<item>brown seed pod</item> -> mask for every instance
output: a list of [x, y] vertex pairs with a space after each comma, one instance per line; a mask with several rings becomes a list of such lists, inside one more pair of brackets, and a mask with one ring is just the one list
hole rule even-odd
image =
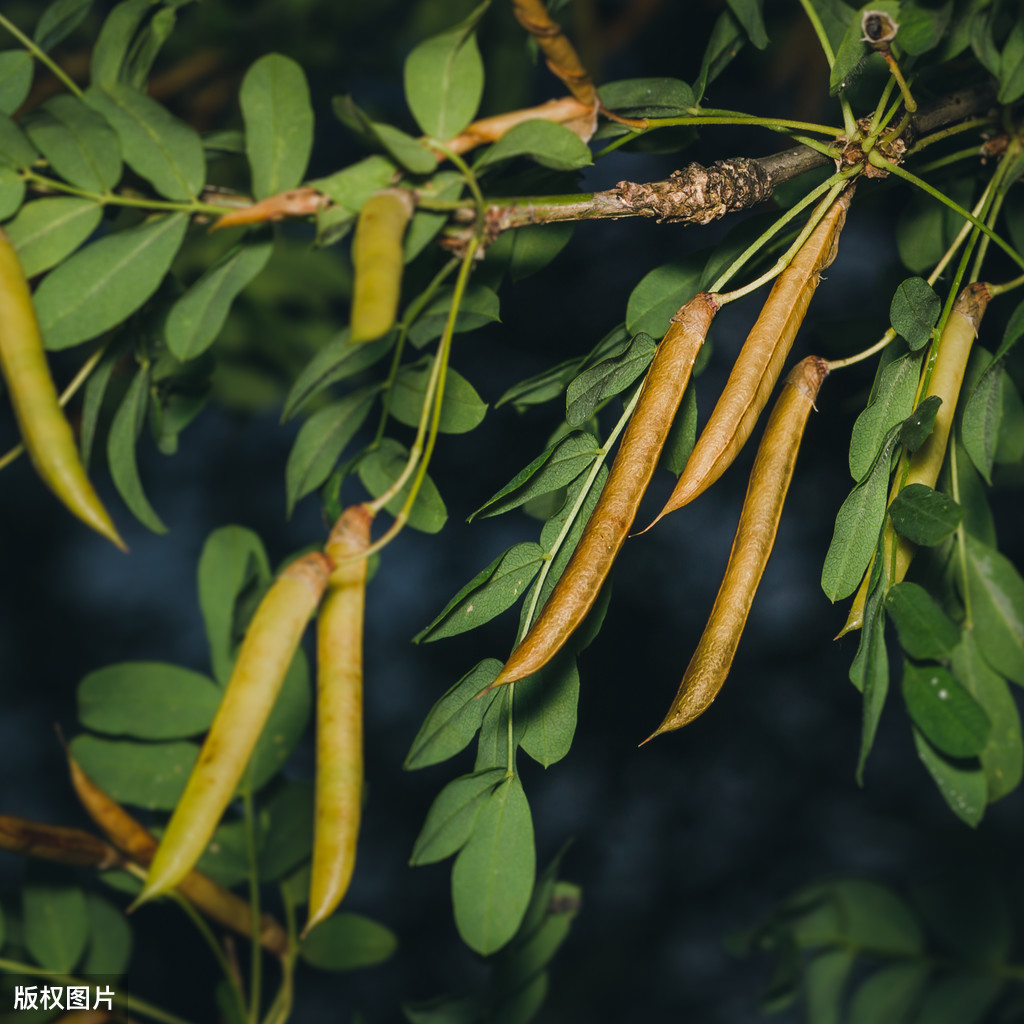
[[[82, 806], [96, 824], [116, 847], [141, 866], [149, 866], [157, 849], [157, 840], [149, 831], [89, 778], [69, 751], [67, 755], [72, 784]], [[249, 903], [197, 871], [192, 871], [179, 882], [178, 891], [206, 916], [223, 926], [247, 938], [252, 936], [252, 915]], [[287, 935], [279, 923], [268, 914], [261, 916], [260, 944], [276, 956], [282, 956], [288, 948]]]
[[99, 870], [107, 870], [117, 866], [123, 861], [117, 851], [96, 836], [78, 829], [41, 823], [10, 815], [0, 815], [0, 848], [27, 856], [68, 865], [94, 867]]
[[591, 609], [633, 522], [640, 501], [647, 488], [699, 352], [718, 307], [712, 294], [700, 292], [675, 314], [647, 372], [635, 410], [629, 422], [603, 490], [569, 562], [532, 627], [514, 651], [491, 686], [514, 682], [542, 668], [558, 651]]
[[779, 275], [736, 361], [721, 395], [668, 501], [654, 522], [691, 501], [714, 483], [731, 464], [749, 437], [777, 381], [823, 271], [834, 260], [838, 247], [838, 241], [852, 196], [849, 187], [831, 206], [787, 268]]
[[701, 715], [717, 696], [730, 670], [754, 597], [772, 549], [803, 433], [818, 391], [828, 371], [825, 361], [813, 355], [802, 360], [788, 375], [766, 427], [757, 454], [725, 573], [707, 624], [666, 717], [646, 742], [662, 733], [680, 728]]

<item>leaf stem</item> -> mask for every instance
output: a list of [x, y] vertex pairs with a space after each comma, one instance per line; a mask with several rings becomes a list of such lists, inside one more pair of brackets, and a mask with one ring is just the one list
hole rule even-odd
[[896, 82], [901, 92], [904, 106], [908, 114], [913, 114], [917, 109], [917, 103], [913, 96], [897, 62], [889, 50], [884, 50], [882, 54], [892, 77]]
[[36, 42], [26, 35], [6, 17], [0, 14], [0, 25], [18, 40], [33, 57], [48, 68], [54, 75], [74, 95], [80, 99], [83, 95], [83, 91], [52, 58], [41, 49]]
[[[15, 974], [21, 974], [32, 977], [43, 977], [66, 986], [76, 986], [89, 987], [85, 981], [72, 975], [58, 973], [30, 964], [23, 963], [5, 958], [0, 958], [0, 971]], [[162, 1024], [190, 1024], [190, 1022], [128, 993], [118, 991], [115, 996], [120, 1007], [142, 1014]]]
[[250, 968], [250, 986], [248, 1018], [252, 1024], [258, 1024], [260, 1013], [262, 978], [262, 951], [260, 942], [261, 924], [259, 877], [255, 830], [255, 818], [250, 765], [242, 791], [246, 852], [249, 864], [248, 883], [252, 926]]
[[[907, 155], [912, 155], [931, 145], [958, 134], [994, 124], [994, 120], [989, 117], [976, 117], [938, 130], [917, 140], [909, 150]], [[977, 156], [979, 149], [975, 146], [973, 151]]]
[[[845, 186], [850, 174], [843, 172], [831, 177], [810, 193], [753, 243], [741, 256], [708, 290], [717, 296], [718, 304], [724, 305], [751, 293], [780, 274], [789, 264], [826, 212], [836, 197]], [[827, 194], [809, 218], [794, 241], [770, 269], [751, 282], [731, 292], [721, 294], [718, 290], [753, 252], [758, 251], [771, 236], [802, 209], [827, 189]]]
[[876, 149], [869, 154], [869, 160], [873, 165], [884, 169], [916, 186], [954, 211], [985, 234], [1017, 264], [1024, 269], [1024, 258], [1009, 244], [976, 217], [953, 200], [914, 174], [881, 156]]

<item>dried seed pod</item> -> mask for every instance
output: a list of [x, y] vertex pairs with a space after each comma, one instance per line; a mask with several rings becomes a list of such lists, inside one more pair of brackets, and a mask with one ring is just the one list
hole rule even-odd
[[127, 549], [86, 475], [71, 428], [60, 406], [56, 389], [49, 371], [42, 338], [28, 285], [17, 254], [7, 234], [0, 228], [0, 365], [25, 447], [34, 466], [45, 483], [74, 515], [123, 550]]
[[731, 464], [749, 437], [773, 390], [824, 269], [834, 260], [838, 247], [838, 241], [852, 196], [852, 189], [847, 189], [831, 206], [787, 268], [778, 277], [736, 361], [721, 395], [667, 503], [654, 521], [690, 502], [715, 482]]
[[408, 190], [393, 188], [377, 192], [366, 201], [358, 219], [352, 246], [354, 276], [350, 337], [353, 343], [369, 342], [382, 336], [394, 326], [400, 297], [403, 267], [403, 236], [414, 209], [413, 197]]
[[290, 564], [267, 591], [250, 622], [219, 708], [180, 799], [154, 857], [145, 886], [136, 903], [146, 901], [178, 885], [192, 869], [210, 839], [226, 807], [235, 792], [301, 640], [302, 634], [326, 587], [330, 565], [323, 554], [311, 553]]
[[[934, 489], [945, 458], [951, 429], [961, 387], [972, 347], [991, 296], [987, 283], [975, 282], [964, 287], [958, 296], [938, 342], [927, 387], [916, 404], [931, 396], [942, 398], [931, 432], [920, 448], [899, 463], [889, 499], [890, 504], [902, 489], [912, 484], [923, 484]], [[886, 517], [883, 538], [886, 565], [892, 565], [893, 541], [896, 545], [894, 573], [889, 586], [903, 581], [916, 549], [911, 542], [895, 534], [890, 520]], [[872, 567], [870, 564], [863, 581], [854, 597], [847, 620], [839, 635], [861, 628]], [[904, 477], [903, 468], [905, 464], [908, 469]]]
[[766, 427], [757, 454], [725, 573], [707, 624], [666, 717], [646, 742], [662, 733], [680, 728], [701, 715], [717, 696], [729, 672], [752, 602], [772, 549], [806, 423], [821, 384], [828, 371], [824, 360], [810, 355], [789, 373]]
[[712, 295], [701, 292], [677, 312], [650, 365], [635, 409], [629, 422], [603, 490], [569, 562], [535, 622], [505, 664], [492, 686], [516, 681], [542, 668], [558, 651], [591, 609], [633, 522], [639, 504], [651, 478], [699, 352], [718, 307]]
[[123, 861], [118, 852], [98, 837], [78, 829], [41, 823], [10, 815], [0, 815], [0, 848], [27, 856], [68, 865], [93, 867], [99, 870], [107, 870], [117, 866]]
[[[68, 761], [72, 784], [83, 808], [116, 847], [141, 866], [149, 866], [158, 846], [156, 838], [140, 823], [89, 778], [68, 751]], [[244, 937], [251, 938], [253, 933], [251, 908], [248, 902], [194, 869], [180, 881], [177, 887], [181, 894], [210, 919]], [[267, 913], [261, 916], [260, 944], [276, 956], [283, 956], [288, 946], [287, 934], [278, 922]]]
[[330, 578], [328, 589], [318, 618], [317, 745], [314, 839], [308, 917], [303, 936], [332, 913], [347, 892], [354, 868], [361, 813], [363, 774], [363, 683], [362, 652], [367, 559], [358, 557], [368, 548], [372, 513], [363, 504], [347, 509], [332, 530], [325, 549], [328, 558], [337, 565]]

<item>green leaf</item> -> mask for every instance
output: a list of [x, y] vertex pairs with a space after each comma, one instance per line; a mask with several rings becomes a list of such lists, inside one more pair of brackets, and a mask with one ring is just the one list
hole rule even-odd
[[24, 122], [24, 128], [32, 142], [50, 163], [53, 171], [69, 183], [87, 191], [102, 193], [112, 188], [120, 179], [122, 171], [121, 147], [118, 137], [107, 121], [75, 96], [59, 95], [49, 99]]
[[235, 299], [264, 268], [273, 251], [273, 242], [267, 242], [241, 245], [232, 250], [201, 276], [175, 303], [168, 314], [165, 326], [165, 338], [170, 351], [182, 361], [196, 358], [212, 344], [223, 327]]
[[567, 360], [528, 378], [508, 388], [495, 404], [495, 409], [510, 402], [519, 414], [531, 407], [545, 403], [559, 397], [566, 389], [569, 382], [574, 378], [585, 363], [585, 358], [578, 357], [573, 359]]
[[396, 168], [393, 162], [380, 155], [372, 155], [327, 177], [313, 180], [308, 184], [327, 196], [335, 203], [345, 208], [354, 218], [362, 208], [368, 198], [376, 192], [394, 183]]
[[141, 25], [154, 8], [153, 0], [124, 0], [112, 9], [104, 21], [98, 38], [92, 52], [90, 74], [92, 84], [114, 84], [123, 79], [122, 70]]
[[994, 356], [995, 361], [1002, 359], [1024, 334], [1024, 301], [1015, 308], [1008, 321], [1001, 343]]
[[119, 493], [134, 516], [152, 531], [159, 534], [167, 532], [167, 527], [153, 509], [146, 495], [138, 472], [136, 446], [144, 423], [149, 400], [150, 373], [147, 367], [140, 366], [112, 421], [108, 438], [107, 455], [111, 476]]
[[1002, 51], [998, 75], [999, 85], [997, 100], [1000, 104], [1013, 104], [1024, 94], [1024, 26], [1018, 17], [1015, 21]]
[[497, 695], [497, 690], [481, 696], [482, 692], [496, 677], [502, 666], [501, 662], [495, 659], [486, 659], [475, 666], [443, 695], [429, 712], [412, 744], [404, 764], [405, 770], [413, 770], [442, 762], [462, 751], [471, 741], [480, 727], [485, 714]]
[[[386, 491], [402, 472], [408, 460], [408, 450], [393, 439], [383, 438], [378, 448], [359, 461], [358, 474], [365, 488], [376, 498]], [[447, 518], [447, 509], [441, 496], [429, 475], [423, 477], [423, 481], [409, 514], [408, 525], [415, 529], [428, 533], [436, 533], [442, 528]], [[397, 515], [405, 502], [414, 481], [411, 477], [385, 508], [393, 515]]]
[[914, 1020], [914, 1024], [981, 1024], [1006, 986], [1006, 982], [1001, 979], [966, 975], [953, 975], [938, 979], [929, 989]]
[[11, 118], [4, 114], [0, 113], [0, 164], [22, 170], [30, 168], [37, 158], [38, 154], [21, 129]]
[[645, 275], [632, 291], [627, 304], [626, 325], [629, 332], [634, 335], [642, 332], [659, 339], [664, 335], [668, 328], [672, 316], [696, 294], [702, 268], [700, 260], [690, 257], [674, 261], [656, 268]]
[[316, 354], [296, 379], [285, 401], [281, 418], [283, 423], [291, 418], [318, 394], [335, 383], [364, 371], [384, 357], [395, 344], [397, 334], [394, 330], [375, 342], [352, 344], [349, 339], [349, 332], [346, 328], [321, 349]]
[[505, 611], [519, 600], [545, 561], [545, 552], [537, 543], [523, 542], [515, 545], [494, 560], [459, 591], [432, 622], [415, 637], [416, 642], [428, 642], [448, 637], [474, 629]]
[[236, 646], [240, 643], [249, 618], [270, 581], [270, 568], [262, 542], [254, 532], [239, 526], [226, 526], [213, 531], [206, 540], [198, 563], [198, 590], [200, 607], [204, 620], [214, 676], [222, 686], [227, 683], [234, 662]]
[[902, 648], [913, 658], [939, 660], [948, 658], [960, 641], [960, 631], [924, 588], [914, 583], [902, 582], [892, 587], [886, 596], [885, 602], [886, 608], [896, 627]]
[[97, 975], [120, 975], [126, 972], [130, 960], [132, 947], [132, 933], [124, 913], [108, 901], [89, 891], [85, 896], [85, 907], [89, 936], [85, 958], [80, 969], [80, 974], [85, 977]]
[[70, 973], [83, 955], [88, 940], [89, 926], [84, 895], [81, 889], [73, 886], [39, 882], [28, 882], [22, 890], [22, 925], [24, 946], [35, 961], [48, 970], [63, 974]]
[[157, 8], [136, 34], [126, 54], [119, 72], [119, 79], [127, 85], [142, 91], [147, 88], [149, 76], [156, 59], [165, 43], [173, 32], [177, 17], [176, 7], [192, 0], [173, 0]]
[[171, 810], [176, 806], [200, 749], [192, 742], [149, 743], [107, 740], [84, 734], [76, 737], [70, 743], [71, 753], [88, 776], [116, 801], [153, 810]]
[[322, 408], [308, 418], [300, 430], [288, 458], [285, 474], [286, 486], [286, 515], [290, 516], [297, 502], [321, 485], [330, 475], [342, 453], [364, 423], [377, 396], [377, 387], [366, 387], [350, 393], [340, 400]]
[[269, 53], [255, 61], [246, 72], [240, 89], [239, 100], [245, 125], [246, 150], [252, 177], [254, 195], [257, 200], [291, 189], [301, 182], [307, 166], [312, 146], [314, 117], [308, 85], [302, 68], [293, 60], [280, 54]]
[[310, 718], [312, 706], [312, 695], [307, 658], [301, 647], [296, 653], [283, 682], [278, 696], [252, 754], [247, 774], [253, 789], [259, 789], [280, 771], [303, 735]]
[[453, 855], [465, 846], [473, 832], [480, 812], [495, 789], [505, 781], [506, 771], [501, 768], [493, 768], [459, 777], [446, 785], [431, 806], [410, 858], [410, 864], [416, 866], [437, 862]]
[[728, 11], [723, 11], [716, 21], [706, 46], [698, 76], [693, 85], [695, 102], [699, 104], [707, 87], [725, 68], [738, 53], [744, 44], [745, 33], [737, 19]]
[[743, 27], [752, 44], [758, 49], [765, 49], [769, 41], [764, 22], [761, 8], [763, 0], [728, 0], [729, 8]]
[[482, 1012], [480, 996], [474, 995], [462, 997], [439, 996], [428, 1000], [411, 1003], [407, 1002], [402, 1004], [402, 1011], [409, 1024], [479, 1024]]
[[591, 464], [600, 449], [600, 444], [592, 434], [574, 431], [553, 444], [543, 453], [534, 460], [470, 516], [470, 520], [494, 516], [518, 507], [536, 496], [552, 492], [569, 484]]
[[150, 298], [159, 286], [183, 241], [188, 222], [187, 215], [174, 214], [154, 218], [136, 227], [118, 232], [87, 245], [57, 267], [41, 282], [33, 296], [47, 349], [54, 350], [67, 348], [94, 337], [120, 323]]
[[918, 1002], [927, 984], [930, 968], [919, 964], [898, 964], [880, 969], [863, 981], [853, 995], [846, 1020], [847, 1024], [879, 1024], [883, 1021], [895, 1023], [907, 1020], [909, 1015]]
[[890, 465], [899, 430], [894, 426], [888, 432], [869, 472], [844, 501], [837, 515], [833, 537], [828, 550], [822, 572], [821, 585], [826, 596], [833, 602], [849, 596], [857, 589], [874, 552], [885, 517]]
[[45, 9], [40, 17], [32, 37], [43, 51], [48, 51], [67, 38], [89, 13], [93, 0], [54, 0]]
[[19, 49], [0, 51], [0, 113], [13, 114], [22, 104], [28, 95], [31, 86], [33, 71], [33, 59], [27, 51]]
[[889, 685], [889, 664], [884, 635], [885, 619], [883, 604], [883, 589], [879, 581], [869, 593], [865, 606], [860, 645], [850, 670], [851, 681], [863, 692], [864, 704], [861, 745], [856, 773], [858, 784], [862, 784], [864, 767], [873, 745], [878, 725], [887, 697]]
[[950, 497], [923, 484], [911, 484], [900, 491], [889, 507], [889, 515], [897, 532], [917, 545], [933, 546], [941, 542], [957, 528], [962, 518], [960, 506]]
[[990, 486], [992, 469], [994, 464], [1003, 410], [1005, 388], [1012, 387], [1001, 361], [993, 361], [984, 372], [971, 392], [964, 406], [961, 432], [962, 442], [976, 467]]
[[684, 116], [696, 103], [693, 91], [688, 83], [674, 78], [639, 78], [606, 83], [599, 88], [599, 94], [604, 107], [620, 112], [627, 112], [633, 116], [661, 117]]
[[15, 214], [22, 205], [26, 190], [25, 182], [13, 168], [0, 163], [0, 221], [5, 220]]
[[304, 781], [287, 782], [276, 791], [266, 806], [262, 815], [262, 840], [258, 857], [259, 876], [263, 883], [282, 879], [302, 863], [307, 862], [312, 851], [315, 796], [313, 782]]
[[373, 123], [372, 129], [380, 143], [394, 160], [413, 174], [426, 175], [433, 173], [437, 167], [438, 159], [425, 143], [387, 124]]
[[812, 1024], [840, 1024], [843, 995], [855, 961], [855, 954], [843, 948], [821, 952], [807, 963], [804, 974], [804, 992], [808, 1021]]
[[[446, 433], [465, 433], [472, 430], [481, 423], [486, 413], [487, 407], [469, 381], [450, 367], [446, 371], [442, 411], [439, 423], [439, 430]], [[429, 380], [434, 364], [434, 356], [427, 356], [413, 364], [407, 364], [400, 369], [394, 383], [389, 412], [400, 422], [410, 426], [417, 426], [421, 417]]]
[[212, 721], [223, 692], [208, 677], [178, 666], [154, 662], [124, 662], [91, 672], [82, 679], [77, 691], [79, 720], [87, 728], [113, 735], [125, 735], [140, 739], [156, 740], [185, 738], [205, 731]]
[[312, 933], [301, 942], [300, 953], [303, 959], [312, 966], [327, 970], [348, 971], [378, 965], [391, 957], [398, 945], [395, 935], [386, 927], [362, 915], [342, 911], [330, 917], [317, 926]]
[[935, 9], [923, 7], [911, 0], [904, 0], [900, 6], [899, 27], [896, 41], [908, 54], [919, 55], [935, 48], [943, 38], [949, 22], [953, 7], [952, 0]]
[[527, 677], [517, 684], [516, 701], [516, 714], [525, 725], [519, 746], [534, 760], [546, 768], [565, 757], [571, 747], [576, 728], [579, 691], [579, 678], [575, 657], [570, 653], [557, 657], [539, 671]]
[[800, 894], [794, 902], [811, 907], [811, 913], [796, 923], [798, 944], [802, 947], [830, 946], [835, 944], [837, 935], [843, 940], [843, 945], [857, 949], [871, 950], [886, 956], [920, 956], [924, 951], [925, 939], [919, 922], [904, 900], [883, 885], [861, 879], [846, 879], [812, 886]]
[[102, 217], [102, 206], [88, 199], [68, 197], [38, 199], [25, 204], [6, 229], [13, 245], [18, 252], [26, 277], [31, 278], [63, 261], [93, 234]]
[[912, 277], [903, 281], [897, 288], [892, 301], [890, 311], [891, 324], [895, 331], [905, 339], [911, 351], [916, 351], [927, 343], [941, 311], [941, 300], [929, 284], [920, 277]]
[[[462, 333], [474, 330], [488, 323], [500, 321], [499, 313], [500, 303], [499, 297], [493, 290], [482, 285], [470, 285], [465, 290], [454, 327], [454, 333]], [[418, 348], [441, 336], [446, 325], [454, 293], [452, 288], [441, 288], [424, 308], [408, 331], [408, 339]]]
[[1016, 789], [1024, 774], [1024, 745], [1022, 741], [1020, 716], [1007, 682], [988, 665], [981, 653], [973, 631], [964, 633], [963, 641], [952, 654], [951, 668], [955, 677], [983, 708], [992, 725], [987, 744], [979, 756], [986, 780], [988, 803], [994, 802]]
[[954, 814], [971, 827], [976, 827], [983, 817], [986, 804], [986, 784], [984, 772], [981, 768], [964, 767], [945, 758], [932, 747], [922, 733], [914, 728], [914, 741], [920, 759], [933, 779], [939, 791]]
[[915, 872], [914, 899], [923, 919], [936, 934], [945, 949], [953, 953], [955, 960], [973, 970], [1002, 966], [1007, 963], [1015, 943], [1015, 921], [1006, 897], [1006, 881], [1001, 872], [984, 854], [972, 865], [954, 853], [949, 866], [940, 872]]
[[962, 687], [946, 669], [936, 665], [917, 665], [907, 661], [904, 667], [902, 684], [903, 696], [912, 719], [931, 744], [944, 754], [959, 758], [974, 757], [987, 746], [991, 726], [987, 715], [966, 689]]
[[986, 661], [999, 672], [1020, 684], [1024, 684], [1024, 581], [1012, 563], [997, 551], [969, 534], [966, 539], [966, 569], [968, 598], [970, 603], [975, 637]]
[[513, 232], [512, 252], [509, 265], [509, 271], [512, 282], [517, 282], [541, 270], [554, 260], [571, 239], [574, 229], [574, 224], [570, 222], [521, 227]]
[[851, 476], [857, 481], [862, 480], [874, 461], [888, 432], [911, 415], [920, 371], [920, 361], [917, 356], [908, 353], [893, 360], [881, 370], [874, 396], [855, 422], [851, 436], [849, 460]]
[[911, 452], [917, 451], [932, 432], [936, 415], [942, 401], [938, 395], [932, 395], [920, 402], [910, 416], [902, 423], [900, 433], [900, 442]]
[[[246, 880], [250, 871], [249, 848], [249, 838], [244, 821], [228, 820], [218, 825], [210, 841], [197, 862], [196, 868], [224, 887], [233, 887]], [[266, 816], [261, 814], [261, 821]]]
[[592, 159], [590, 149], [582, 139], [563, 125], [543, 120], [529, 120], [514, 126], [496, 142], [485, 150], [475, 164], [477, 172], [504, 160], [525, 156], [548, 168], [566, 171], [579, 169], [591, 165]]
[[484, 86], [484, 70], [475, 35], [476, 27], [490, 3], [486, 0], [454, 28], [421, 43], [409, 54], [404, 67], [404, 85], [407, 102], [422, 131], [427, 135], [443, 141], [455, 137], [470, 123], [478, 109]]
[[506, 944], [516, 932], [528, 906], [534, 882], [535, 860], [533, 826], [529, 808], [519, 777], [514, 777], [495, 787], [478, 815], [472, 835], [457, 857], [452, 872], [452, 896], [456, 925], [461, 936], [469, 947], [482, 955], [493, 953]]
[[662, 451], [659, 464], [677, 477], [681, 474], [695, 446], [698, 411], [695, 388], [691, 384], [687, 388]]
[[585, 370], [569, 384], [566, 398], [567, 408], [566, 421], [570, 426], [579, 427], [588, 421], [602, 401], [623, 391], [645, 372], [652, 360], [657, 349], [657, 342], [647, 334], [641, 333], [635, 336], [623, 351]]
[[98, 421], [107, 387], [121, 355], [119, 347], [115, 345], [108, 348], [86, 383], [82, 406], [79, 444], [83, 465], [88, 468], [91, 458], [92, 448], [96, 435]]
[[206, 182], [205, 156], [199, 135], [188, 125], [170, 113], [165, 107], [142, 92], [120, 82], [91, 86], [84, 95], [84, 101], [111, 124], [120, 139], [124, 159], [132, 169], [152, 184], [161, 195], [173, 200], [188, 200], [197, 197]]

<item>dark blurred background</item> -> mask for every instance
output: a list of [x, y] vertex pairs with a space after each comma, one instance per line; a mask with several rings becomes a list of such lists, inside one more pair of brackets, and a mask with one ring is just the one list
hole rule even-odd
[[[681, 1021], [754, 1023], [768, 965], [728, 953], [724, 937], [763, 918], [778, 901], [812, 880], [853, 875], [889, 882], [901, 891], [952, 862], [978, 873], [1016, 870], [1023, 830], [1020, 792], [993, 806], [974, 833], [951, 815], [918, 760], [897, 691], [892, 696], [861, 789], [854, 781], [861, 699], [846, 679], [857, 638], [832, 641], [846, 614], [823, 597], [818, 580], [837, 509], [851, 486], [846, 464], [849, 432], [874, 373], [869, 364], [827, 381], [807, 434], [774, 552], [728, 683], [711, 710], [693, 725], [637, 750], [668, 705], [710, 610], [737, 521], [752, 450], [703, 499], [627, 545], [616, 568], [611, 608], [602, 634], [582, 656], [579, 726], [571, 754], [547, 771], [520, 756], [542, 866], [571, 838], [561, 875], [582, 886], [583, 907], [557, 960], [541, 1022]], [[234, 522], [259, 532], [274, 563], [326, 533], [315, 496], [284, 521], [284, 465], [299, 423], [278, 424], [281, 383], [263, 410], [209, 408], [183, 435], [180, 453], [167, 459], [143, 441], [140, 470], [153, 504], [171, 529], [159, 538], [133, 522], [104, 479], [100, 487], [132, 551], [121, 557], [68, 518], [21, 459], [0, 479], [0, 686], [0, 812], [82, 825], [52, 726], [76, 733], [75, 686], [86, 672], [120, 660], [158, 660], [209, 670], [194, 581], [197, 557], [210, 530]], [[482, 657], [503, 657], [514, 637], [515, 611], [466, 636], [416, 648], [410, 640], [461, 585], [513, 541], [535, 539], [539, 525], [519, 513], [467, 526], [466, 517], [535, 455], [564, 413], [557, 403], [521, 416], [504, 405], [470, 435], [443, 437], [431, 471], [448, 503], [450, 520], [436, 538], [407, 531], [387, 550], [369, 591], [366, 646], [367, 805], [356, 877], [345, 907], [381, 920], [398, 934], [400, 949], [387, 965], [353, 975], [300, 974], [295, 1021], [350, 1020], [358, 1007], [370, 1022], [399, 1020], [398, 1002], [471, 987], [482, 969], [455, 934], [448, 892], [449, 863], [411, 870], [407, 856], [432, 798], [449, 779], [472, 768], [472, 755], [410, 775], [400, 767], [422, 718], [442, 692]], [[319, 0], [223, 2], [187, 7], [157, 69], [171, 69], [201, 50], [214, 70], [172, 102], [207, 129], [237, 124], [236, 84], [252, 58], [273, 49], [299, 59], [309, 74], [318, 120], [312, 178], [361, 156], [330, 112], [329, 97], [347, 92], [376, 115], [413, 130], [401, 93], [401, 60], [416, 42], [456, 21], [471, 4], [446, 0], [332, 4]], [[502, 323], [457, 339], [452, 363], [491, 404], [513, 383], [572, 354], [582, 354], [623, 317], [629, 292], [648, 270], [724, 236], [732, 222], [702, 230], [637, 221], [582, 224], [558, 260], [538, 276], [502, 288]], [[814, 302], [796, 350], [832, 356], [865, 348], [885, 330], [891, 292], [902, 276], [894, 243], [894, 206], [883, 185], [861, 187], [835, 262]], [[719, 3], [585, 0], [576, 29], [600, 81], [665, 75], [693, 81]], [[747, 47], [704, 100], [714, 106], [828, 121], [837, 116], [824, 99], [827, 72], [807, 23], [769, 4], [770, 48], [761, 54]], [[215, 977], [171, 907], [140, 911], [130, 987], [198, 1022], [216, 1019], [207, 995]], [[772, 153], [783, 144], [768, 131], [711, 128], [683, 155], [619, 152], [582, 175], [580, 190], [608, 188], [621, 178], [653, 181], [689, 160]], [[483, 113], [541, 101], [562, 92], [542, 65], [531, 66], [501, 0], [496, 0], [480, 40], [493, 84]], [[704, 419], [762, 299], [724, 311], [715, 327], [713, 359], [696, 386]], [[993, 496], [1003, 549], [1019, 561], [1013, 514], [1020, 489], [1012, 479]], [[7, 854], [0, 857], [0, 899], [14, 906], [24, 863]], [[660, 471], [639, 519], [659, 508], [673, 481]], [[330, 305], [311, 328], [298, 309], [296, 331], [333, 332]], [[312, 773], [312, 752], [308, 740], [289, 769], [298, 777]], [[9, 17], [31, 26], [35, 4], [10, 2]], [[6, 415], [0, 442], [14, 443]]]

